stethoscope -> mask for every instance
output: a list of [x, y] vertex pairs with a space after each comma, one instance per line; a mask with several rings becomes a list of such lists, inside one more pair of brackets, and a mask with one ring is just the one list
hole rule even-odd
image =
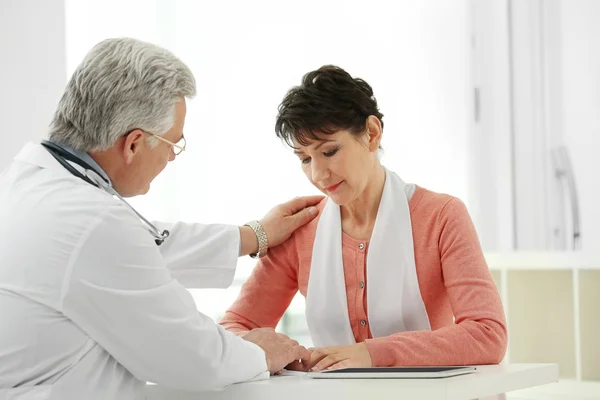
[[[48, 151], [65, 169], [75, 176], [115, 197], [125, 204], [140, 220], [146, 226], [148, 230], [155, 239], [156, 245], [161, 245], [170, 234], [168, 230], [161, 231], [139, 213], [117, 192], [113, 189], [109, 182], [96, 171], [87, 163], [78, 157], [54, 143], [45, 140], [41, 143]], [[71, 162], [83, 168], [83, 173], [69, 163]]]

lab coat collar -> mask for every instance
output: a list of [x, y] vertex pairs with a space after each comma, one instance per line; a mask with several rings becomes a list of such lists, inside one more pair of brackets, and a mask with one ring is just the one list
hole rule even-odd
[[[42, 168], [51, 170], [54, 172], [71, 176], [73, 175], [67, 170], [40, 144], [28, 142], [19, 153], [15, 156], [14, 160], [41, 167]], [[71, 165], [85, 175], [85, 169], [76, 163], [70, 162]]]
[[60, 165], [44, 147], [39, 144], [28, 142], [15, 157], [14, 160], [26, 163], [55, 171], [64, 171], [65, 174], [70, 174], [64, 167]]

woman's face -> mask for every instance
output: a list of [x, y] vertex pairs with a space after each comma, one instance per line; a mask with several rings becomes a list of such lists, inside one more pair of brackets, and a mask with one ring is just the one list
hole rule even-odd
[[295, 143], [295, 153], [300, 160], [303, 171], [309, 180], [315, 187], [328, 196], [337, 204], [343, 206], [355, 200], [363, 193], [379, 163], [377, 156], [381, 135], [381, 127], [378, 119], [376, 129], [372, 129], [371, 123], [367, 122], [367, 128], [361, 136], [352, 135], [348, 130], [341, 130], [333, 134], [318, 134], [319, 140], [314, 140], [306, 146]]

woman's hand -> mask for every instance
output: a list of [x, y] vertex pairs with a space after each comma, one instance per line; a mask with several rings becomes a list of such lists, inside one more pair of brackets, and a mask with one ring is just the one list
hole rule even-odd
[[372, 361], [366, 343], [363, 342], [352, 345], [342, 346], [335, 346], [310, 349], [311, 353], [311, 358], [309, 362], [304, 365], [305, 369], [316, 372], [326, 370], [331, 370], [343, 368], [360, 367], [372, 367]]

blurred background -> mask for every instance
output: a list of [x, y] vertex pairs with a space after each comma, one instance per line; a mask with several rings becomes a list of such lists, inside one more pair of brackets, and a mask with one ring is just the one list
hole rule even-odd
[[[294, 1], [90, 0], [0, 0], [0, 117], [3, 124], [0, 169], [5, 168], [25, 142], [44, 139], [53, 111], [70, 74], [93, 45], [107, 37], [130, 36], [165, 46], [188, 64], [197, 78], [198, 96], [189, 103], [185, 133], [189, 148], [156, 179], [148, 196], [133, 199], [133, 204], [150, 219], [239, 224], [262, 217], [271, 207], [298, 195], [316, 193], [301, 171], [299, 160], [273, 134], [278, 103], [291, 86], [299, 84], [303, 74], [326, 64], [334, 64], [371, 83], [385, 120], [383, 163], [407, 181], [461, 198], [469, 208], [506, 309], [510, 340], [506, 362], [558, 362], [563, 380], [548, 391], [520, 393], [518, 398], [600, 398], [600, 324], [597, 307], [600, 303], [600, 157], [600, 0], [399, 0], [395, 1], [313, 0]], [[230, 289], [192, 291], [199, 310], [218, 320], [233, 300], [255, 263], [247, 257], [240, 259], [235, 283]], [[278, 328], [310, 346], [304, 314], [304, 299], [297, 296]]]

